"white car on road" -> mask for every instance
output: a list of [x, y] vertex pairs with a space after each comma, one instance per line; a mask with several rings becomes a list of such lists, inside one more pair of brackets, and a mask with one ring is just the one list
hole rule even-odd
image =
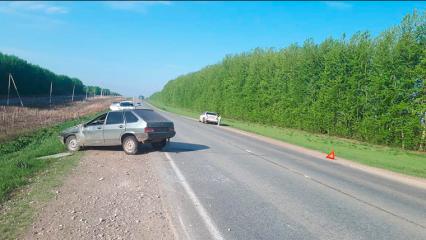
[[199, 121], [203, 123], [213, 123], [217, 124], [219, 120], [219, 115], [217, 113], [213, 112], [205, 112], [201, 114], [199, 118]]
[[132, 101], [124, 101], [120, 102], [115, 102], [110, 105], [110, 110], [112, 111], [127, 110], [131, 110], [135, 109], [135, 107]]

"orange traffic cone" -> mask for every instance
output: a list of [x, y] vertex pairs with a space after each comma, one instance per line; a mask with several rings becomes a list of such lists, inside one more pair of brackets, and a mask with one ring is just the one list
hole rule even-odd
[[335, 158], [335, 153], [333, 148], [332, 151], [325, 157], [332, 160], [336, 159]]

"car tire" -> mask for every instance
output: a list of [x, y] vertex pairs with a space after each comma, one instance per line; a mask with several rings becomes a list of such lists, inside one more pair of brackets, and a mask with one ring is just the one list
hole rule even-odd
[[68, 136], [66, 139], [65, 143], [68, 150], [68, 151], [73, 152], [79, 151], [80, 147], [80, 146], [77, 140], [76, 136], [72, 135], [73, 136]]
[[125, 153], [129, 155], [134, 155], [136, 154], [138, 150], [138, 146], [139, 144], [137, 140], [134, 136], [128, 136], [126, 137], [125, 137], [122, 143], [122, 146]]
[[152, 147], [156, 150], [160, 150], [164, 148], [166, 146], [167, 142], [167, 141], [165, 138], [163, 141], [159, 142], [151, 143]]

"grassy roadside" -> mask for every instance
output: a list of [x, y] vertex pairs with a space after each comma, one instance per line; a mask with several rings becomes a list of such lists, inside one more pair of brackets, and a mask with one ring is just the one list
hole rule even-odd
[[52, 159], [38, 160], [37, 157], [53, 154], [65, 151], [64, 145], [60, 143], [57, 137], [60, 131], [64, 129], [93, 118], [96, 114], [90, 114], [81, 118], [67, 121], [20, 136], [14, 139], [0, 144], [0, 239], [16, 239], [20, 234], [24, 233], [28, 226], [33, 222], [35, 214], [55, 195], [54, 188], [60, 186], [63, 180], [73, 167], [77, 165], [82, 153], [77, 153], [73, 155], [59, 159]]
[[[408, 151], [390, 147], [374, 145], [353, 140], [324, 135], [310, 133], [298, 130], [275, 127], [229, 119], [225, 116], [222, 122], [231, 127], [269, 137], [282, 141], [322, 152], [328, 152], [333, 148], [338, 156], [356, 162], [370, 166], [385, 169], [403, 174], [426, 178], [426, 154], [418, 152]], [[153, 105], [163, 110], [190, 117], [199, 118], [199, 113], [188, 110], [165, 106], [156, 102], [149, 102]]]
[[0, 210], [0, 240], [5, 239], [15, 239], [20, 237], [32, 223], [36, 214], [48, 201], [54, 197], [56, 193], [55, 188], [61, 185], [61, 184], [71, 169], [77, 166], [82, 153], [78, 153], [71, 156], [56, 160], [50, 164], [49, 168], [39, 173], [32, 182], [34, 182], [20, 189], [20, 191], [16, 192], [11, 200], [5, 202]]
[[36, 173], [49, 167], [55, 160], [36, 160], [37, 157], [63, 152], [66, 148], [59, 142], [58, 137], [59, 132], [66, 128], [86, 120], [94, 116], [93, 114], [81, 118], [64, 122], [48, 127], [39, 129], [31, 133], [20, 136], [12, 140], [0, 144], [0, 203], [8, 199], [13, 191], [17, 188], [30, 182], [32, 176]]

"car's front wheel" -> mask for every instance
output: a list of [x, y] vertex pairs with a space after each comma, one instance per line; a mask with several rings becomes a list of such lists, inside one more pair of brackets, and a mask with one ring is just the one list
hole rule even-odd
[[167, 141], [165, 138], [163, 141], [159, 142], [151, 143], [152, 147], [156, 150], [160, 150], [166, 146], [167, 142]]
[[133, 136], [126, 136], [122, 143], [123, 150], [124, 150], [126, 154], [133, 155], [137, 153], [138, 149], [138, 143], [137, 139]]
[[79, 150], [80, 148], [80, 146], [77, 140], [76, 136], [73, 135], [66, 138], [66, 145], [67, 149], [71, 152], [75, 152]]

